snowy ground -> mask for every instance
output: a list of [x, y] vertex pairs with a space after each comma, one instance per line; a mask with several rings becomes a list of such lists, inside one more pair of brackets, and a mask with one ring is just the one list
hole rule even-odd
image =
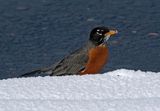
[[122, 69], [111, 72], [106, 73], [102, 75], [95, 75], [77, 76], [55, 77], [43, 77], [29, 78], [9, 79], [0, 81], [0, 111], [160, 111], [160, 73], [136, 71]]

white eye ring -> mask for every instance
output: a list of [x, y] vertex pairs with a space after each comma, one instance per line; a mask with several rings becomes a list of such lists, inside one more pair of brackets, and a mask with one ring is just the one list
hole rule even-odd
[[103, 35], [101, 33], [97, 32], [98, 35]]

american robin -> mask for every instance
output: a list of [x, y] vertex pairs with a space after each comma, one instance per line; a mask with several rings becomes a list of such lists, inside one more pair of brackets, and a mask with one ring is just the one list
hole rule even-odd
[[116, 34], [117, 34], [117, 30], [113, 30], [106, 27], [96, 27], [91, 31], [89, 41], [81, 48], [75, 51], [69, 55], [65, 57], [61, 60], [51, 66], [46, 68], [42, 68], [22, 75], [23, 76], [28, 76], [37, 73], [46, 73], [50, 75], [50, 76], [54, 76], [73, 75], [78, 75], [91, 74], [95, 74], [100, 72], [107, 61], [109, 56], [109, 50], [108, 52], [107, 42], [110, 37]]

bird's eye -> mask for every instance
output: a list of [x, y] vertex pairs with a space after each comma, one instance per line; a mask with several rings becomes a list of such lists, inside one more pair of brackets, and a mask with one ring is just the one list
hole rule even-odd
[[99, 35], [103, 35], [104, 30], [97, 29], [96, 33]]
[[101, 29], [97, 29], [97, 32], [101, 31], [99, 30]]
[[103, 31], [105, 30], [101, 30], [101, 33], [105, 32]]
[[97, 31], [98, 36], [99, 35], [101, 35], [103, 34], [99, 31]]

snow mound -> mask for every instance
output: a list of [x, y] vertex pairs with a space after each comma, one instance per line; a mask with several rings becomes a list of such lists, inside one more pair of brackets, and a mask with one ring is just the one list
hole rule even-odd
[[0, 111], [160, 111], [160, 73], [150, 72], [135, 71], [131, 70], [121, 69], [117, 70], [103, 74], [78, 76], [51, 77], [44, 77], [22, 78], [16, 78], [12, 79], [0, 80]]

